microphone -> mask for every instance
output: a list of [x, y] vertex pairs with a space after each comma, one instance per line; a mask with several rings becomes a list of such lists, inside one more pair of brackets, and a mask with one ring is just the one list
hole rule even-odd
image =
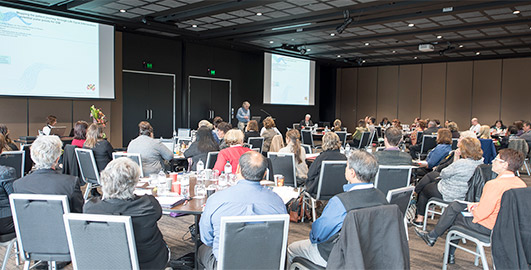
[[260, 111], [266, 114], [271, 117], [272, 117], [272, 115], [263, 109], [260, 109]]

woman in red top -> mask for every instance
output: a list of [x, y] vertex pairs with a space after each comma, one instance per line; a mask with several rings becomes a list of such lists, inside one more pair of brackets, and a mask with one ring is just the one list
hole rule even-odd
[[218, 170], [220, 173], [224, 170], [224, 166], [225, 166], [228, 160], [232, 167], [232, 173], [235, 174], [239, 163], [240, 156], [246, 152], [251, 151], [249, 148], [243, 147], [243, 143], [244, 135], [242, 131], [235, 129], [231, 129], [226, 133], [224, 137], [224, 141], [229, 147], [224, 149], [219, 152], [216, 163], [215, 162], [214, 170]]
[[88, 127], [88, 123], [84, 121], [77, 121], [75, 125], [74, 126], [74, 136], [73, 140], [71, 144], [76, 146], [82, 148], [86, 140], [86, 132]]

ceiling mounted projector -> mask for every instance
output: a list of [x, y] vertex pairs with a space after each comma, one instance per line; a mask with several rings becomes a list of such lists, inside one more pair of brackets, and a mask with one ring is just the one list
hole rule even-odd
[[431, 44], [420, 44], [418, 48], [420, 50], [418, 51], [425, 52], [433, 52], [434, 50], [434, 46]]

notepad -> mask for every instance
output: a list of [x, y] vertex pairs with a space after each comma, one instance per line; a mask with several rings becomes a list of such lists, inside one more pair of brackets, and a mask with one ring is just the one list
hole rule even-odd
[[171, 208], [177, 205], [184, 203], [185, 199], [185, 197], [181, 196], [166, 196], [164, 197], [155, 197], [163, 208]]

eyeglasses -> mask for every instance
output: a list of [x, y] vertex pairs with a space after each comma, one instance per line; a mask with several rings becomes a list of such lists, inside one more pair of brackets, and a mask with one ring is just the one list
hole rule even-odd
[[506, 161], [501, 159], [497, 157], [493, 160], [495, 161], [502, 162], [506, 162]]

